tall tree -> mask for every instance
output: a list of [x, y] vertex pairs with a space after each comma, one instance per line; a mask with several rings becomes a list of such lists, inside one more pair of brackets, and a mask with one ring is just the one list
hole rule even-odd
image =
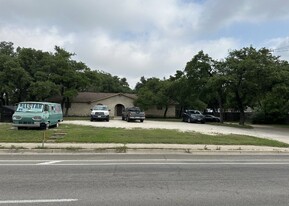
[[252, 47], [248, 47], [240, 50], [231, 51], [228, 56], [226, 60], [226, 64], [225, 71], [228, 78], [228, 87], [232, 94], [233, 99], [232, 103], [236, 105], [240, 113], [240, 119], [239, 124], [244, 125], [245, 121], [245, 111], [247, 107], [254, 107], [260, 98], [262, 98], [268, 86], [270, 78], [272, 73], [272, 69], [277, 60], [277, 58], [272, 55], [269, 50], [264, 48], [257, 50]]
[[87, 83], [88, 79], [85, 77], [84, 72], [87, 68], [85, 64], [77, 62], [71, 59], [74, 54], [68, 52], [62, 48], [55, 46], [55, 52], [53, 56], [53, 60], [52, 65], [48, 74], [48, 79], [58, 85], [60, 90], [60, 94], [62, 98], [62, 102], [61, 103], [62, 107], [66, 109], [65, 114], [67, 117], [70, 106], [71, 108], [71, 104], [72, 98], [76, 96], [81, 88], [84, 88]]
[[12, 90], [13, 92], [12, 84], [9, 83], [10, 79], [7, 79], [6, 72], [8, 68], [7, 67], [7, 62], [12, 62], [15, 60], [15, 56], [14, 47], [12, 42], [8, 42], [2, 41], [4, 42], [0, 42], [0, 105], [6, 105], [10, 103], [10, 94], [12, 97]]
[[263, 94], [262, 98], [259, 98], [259, 101], [256, 107], [256, 114], [253, 120], [258, 123], [285, 123], [289, 113], [289, 66], [288, 62], [284, 61], [278, 61], [274, 66], [274, 68], [272, 68], [272, 72], [270, 76], [271, 77], [267, 79], [266, 83], [266, 90], [267, 92]]
[[207, 54], [201, 51], [194, 56], [190, 62], [188, 62], [184, 71], [187, 78], [190, 92], [192, 95], [190, 96], [196, 100], [191, 102], [195, 104], [189, 106], [203, 109], [207, 107], [211, 107], [212, 109], [216, 108], [220, 108], [220, 115], [222, 123], [223, 121], [223, 106], [225, 96], [224, 87], [225, 82], [224, 78], [223, 68], [221, 63], [214, 60]]
[[145, 79], [143, 76], [141, 79], [141, 83], [137, 83], [137, 92], [138, 98], [135, 102], [135, 104], [140, 106], [144, 109], [147, 109], [153, 105], [158, 107], [165, 108], [163, 116], [165, 119], [167, 112], [169, 104], [173, 101], [170, 98], [170, 93], [169, 95], [170, 89], [170, 81], [166, 80], [161, 80], [157, 78], [153, 78]]

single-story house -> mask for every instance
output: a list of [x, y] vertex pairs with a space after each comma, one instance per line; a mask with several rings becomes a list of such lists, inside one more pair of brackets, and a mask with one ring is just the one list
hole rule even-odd
[[[107, 105], [110, 110], [110, 116], [113, 117], [121, 116], [122, 112], [126, 107], [130, 107], [134, 106], [134, 102], [137, 98], [137, 94], [121, 93], [103, 93], [83, 92], [79, 92], [77, 96], [72, 99], [71, 106], [68, 113], [69, 116], [89, 116], [90, 112], [94, 105]], [[147, 116], [159, 117], [163, 117], [164, 111], [165, 113], [165, 108], [160, 108], [153, 105], [151, 108], [145, 111]], [[175, 104], [171, 104], [167, 111], [167, 117], [175, 117]], [[61, 103], [61, 97], [57, 97], [49, 98], [47, 101]]]

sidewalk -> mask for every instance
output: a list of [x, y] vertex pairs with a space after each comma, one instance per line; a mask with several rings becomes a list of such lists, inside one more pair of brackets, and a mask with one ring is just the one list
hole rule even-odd
[[116, 144], [112, 143], [108, 144], [95, 144], [89, 143], [85, 144], [75, 143], [44, 143], [44, 145], [41, 143], [0, 143], [0, 153], [67, 153], [135, 153], [178, 153], [243, 153], [289, 153], [289, 148], [272, 147], [258, 146], [236, 145], [198, 145], [176, 144]]

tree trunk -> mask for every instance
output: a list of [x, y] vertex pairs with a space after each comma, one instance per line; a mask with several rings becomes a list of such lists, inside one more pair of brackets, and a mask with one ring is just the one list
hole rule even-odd
[[182, 116], [183, 110], [183, 106], [181, 106], [178, 116], [180, 119]]
[[237, 90], [235, 93], [237, 102], [238, 108], [240, 112], [240, 116], [239, 123], [240, 125], [244, 125], [245, 123], [245, 115], [244, 108], [243, 104], [242, 99], [241, 99], [239, 94]]
[[67, 117], [68, 116], [68, 112], [69, 108], [66, 108], [65, 113], [65, 115], [63, 116]]
[[220, 122], [223, 123], [224, 121], [224, 115], [223, 100], [222, 96], [223, 98], [223, 96], [221, 91], [219, 91], [218, 94], [218, 98], [220, 113]]
[[241, 111], [240, 109], [240, 119], [239, 124], [243, 126], [245, 123], [245, 114], [244, 110]]
[[66, 99], [65, 106], [66, 110], [65, 111], [65, 116], [67, 117], [68, 116], [68, 112], [70, 107], [70, 99], [68, 96]]
[[64, 111], [65, 105], [65, 97], [63, 97], [61, 102], [61, 106], [63, 112]]
[[165, 110], [165, 111], [163, 116], [165, 119], [167, 114], [168, 108], [167, 104]]

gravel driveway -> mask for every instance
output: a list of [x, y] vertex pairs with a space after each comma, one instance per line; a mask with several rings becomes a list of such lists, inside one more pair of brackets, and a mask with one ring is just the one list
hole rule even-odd
[[115, 119], [108, 122], [100, 122], [102, 121], [95, 122], [91, 122], [88, 120], [80, 120], [64, 121], [63, 124], [71, 124], [92, 126], [99, 127], [122, 128], [130, 129], [134, 128], [151, 129], [157, 128], [162, 129], [174, 129], [182, 131], [200, 132], [201, 133], [214, 135], [215, 134], [235, 134], [248, 135], [263, 138], [278, 140], [289, 144], [289, 128], [280, 128], [269, 126], [258, 125], [254, 125], [254, 129], [237, 128], [222, 126], [218, 126], [207, 124], [199, 124], [180, 122], [156, 121], [145, 120], [142, 124], [138, 121], [134, 122], [129, 122], [123, 121], [119, 119]]

